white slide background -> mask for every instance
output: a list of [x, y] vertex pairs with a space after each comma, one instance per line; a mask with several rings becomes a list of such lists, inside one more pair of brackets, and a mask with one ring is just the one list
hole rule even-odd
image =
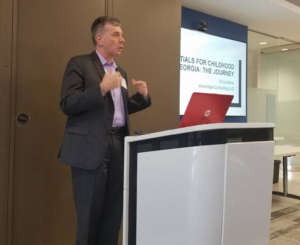
[[[207, 34], [198, 31], [194, 31], [181, 28], [181, 46], [180, 69], [180, 115], [183, 115], [193, 92], [211, 93], [220, 94], [234, 95], [232, 103], [236, 103], [241, 102], [241, 107], [230, 107], [227, 113], [227, 116], [246, 116], [246, 67], [247, 45], [244, 43]], [[240, 59], [242, 64], [241, 71], [241, 89], [239, 83], [239, 63]], [[219, 65], [220, 63], [230, 65], [221, 67]], [[241, 90], [241, 99], [239, 96], [239, 90]]]

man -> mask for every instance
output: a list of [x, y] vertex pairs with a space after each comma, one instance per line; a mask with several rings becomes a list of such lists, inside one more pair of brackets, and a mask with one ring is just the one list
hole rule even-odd
[[118, 234], [121, 222], [123, 203], [124, 137], [129, 134], [129, 126], [128, 115], [146, 108], [152, 104], [148, 95], [147, 84], [143, 81], [132, 80], [132, 84], [137, 88], [137, 93], [129, 98], [127, 90], [127, 74], [113, 61], [114, 57], [119, 56], [123, 48], [124, 40], [120, 21], [114, 18], [104, 17], [98, 17], [91, 26], [92, 39], [96, 49], [91, 54], [73, 57], [68, 64], [63, 79], [60, 105], [61, 109], [68, 117], [59, 158], [61, 162], [71, 166], [74, 200], [77, 213], [77, 230], [76, 245], [118, 245]]

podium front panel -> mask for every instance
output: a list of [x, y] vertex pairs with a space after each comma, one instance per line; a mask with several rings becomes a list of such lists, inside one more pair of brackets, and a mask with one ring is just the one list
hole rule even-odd
[[238, 125], [237, 128], [202, 130], [178, 134], [174, 134], [171, 132], [167, 135], [163, 135], [152, 138], [143, 139], [143, 135], [139, 141], [140, 136], [136, 136], [137, 140], [129, 142], [125, 145], [125, 160], [128, 164], [128, 169], [124, 170], [128, 172], [125, 177], [124, 188], [124, 196], [125, 200], [124, 204], [125, 212], [123, 223], [125, 223], [123, 232], [126, 239], [123, 244], [126, 245], [141, 245], [136, 243], [137, 233], [137, 187], [138, 153], [153, 152], [157, 151], [177, 149], [198, 146], [208, 146], [219, 145], [238, 142], [252, 142], [273, 141], [273, 127], [249, 128], [238, 128]]
[[138, 154], [137, 204], [137, 228], [136, 232], [138, 245], [163, 245], [167, 244], [178, 245], [186, 244], [193, 245], [220, 245], [222, 233], [223, 207], [224, 191], [225, 145], [216, 145], [212, 146], [202, 146], [142, 153]]

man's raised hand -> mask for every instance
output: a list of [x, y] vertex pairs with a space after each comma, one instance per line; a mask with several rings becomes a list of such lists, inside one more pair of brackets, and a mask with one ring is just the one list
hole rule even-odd
[[142, 95], [145, 98], [149, 97], [148, 96], [148, 92], [147, 85], [145, 81], [137, 81], [133, 79], [132, 78], [132, 83], [137, 89], [138, 93]]
[[120, 73], [121, 72], [116, 72], [112, 74], [112, 71], [110, 67], [107, 72], [104, 76], [101, 83], [100, 84], [100, 88], [102, 92], [103, 93], [105, 94], [111, 90], [112, 90], [118, 87], [121, 87], [122, 77]]

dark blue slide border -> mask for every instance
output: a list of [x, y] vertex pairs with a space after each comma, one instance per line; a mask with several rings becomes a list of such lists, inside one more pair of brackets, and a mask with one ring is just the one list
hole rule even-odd
[[[199, 27], [199, 23], [201, 19], [207, 22], [207, 26], [208, 30], [206, 33], [213, 35], [246, 43], [248, 42], [248, 27], [243, 25], [239, 24], [223, 19], [203, 13], [193, 10], [188, 8], [182, 7], [182, 16], [181, 27], [186, 29], [197, 30]], [[248, 116], [229, 116], [225, 118], [224, 122], [247, 122], [247, 117]], [[247, 107], [246, 109], [246, 115], [247, 115]], [[246, 92], [246, 97], [247, 95], [247, 90]], [[247, 87], [246, 85], [246, 91]], [[247, 80], [247, 75], [246, 78]]]

